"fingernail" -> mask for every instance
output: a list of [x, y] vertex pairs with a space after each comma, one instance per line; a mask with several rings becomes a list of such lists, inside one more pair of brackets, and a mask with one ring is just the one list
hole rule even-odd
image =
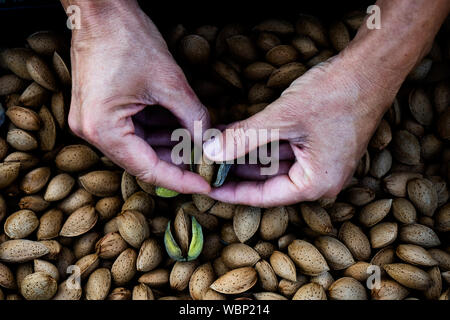
[[207, 182], [203, 180], [204, 184], [203, 183], [198, 185], [196, 190], [195, 191], [196, 194], [200, 194], [207, 195], [211, 190], [211, 186], [206, 183]]
[[203, 150], [207, 157], [209, 158], [213, 158], [220, 154], [221, 152], [221, 146], [220, 139], [215, 139], [217, 138], [213, 137], [207, 141], [203, 144]]

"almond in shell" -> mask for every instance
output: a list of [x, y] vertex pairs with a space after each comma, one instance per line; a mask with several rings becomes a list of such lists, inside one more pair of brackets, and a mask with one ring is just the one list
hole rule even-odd
[[296, 79], [301, 76], [307, 71], [306, 67], [302, 64], [298, 62], [292, 62], [284, 65], [272, 72], [267, 82], [267, 86], [271, 88], [280, 88], [282, 89], [287, 87]]
[[278, 286], [278, 282], [277, 277], [271, 265], [265, 260], [261, 260], [256, 263], [255, 268], [258, 274], [258, 278], [261, 286], [263, 290], [269, 291], [272, 292], [276, 291]]
[[379, 287], [374, 287], [371, 292], [372, 299], [377, 300], [402, 300], [408, 296], [409, 292], [408, 290], [397, 282], [389, 279], [382, 279]]
[[7, 68], [19, 77], [26, 80], [33, 80], [29, 73], [27, 69], [26, 62], [28, 58], [34, 55], [31, 49], [25, 48], [10, 48], [5, 50], [1, 54], [2, 60], [4, 60]]
[[320, 234], [330, 234], [333, 230], [333, 226], [331, 222], [331, 218], [325, 209], [317, 205], [301, 204], [300, 207], [300, 211], [305, 222], [312, 230]]
[[58, 201], [64, 199], [70, 192], [75, 183], [75, 179], [69, 175], [65, 173], [56, 176], [50, 180], [44, 195], [44, 199], [47, 201]]
[[359, 216], [359, 220], [364, 226], [369, 227], [373, 226], [385, 218], [390, 211], [392, 204], [392, 199], [382, 199], [373, 202], [363, 207], [360, 212]]
[[28, 57], [26, 63], [26, 67], [29, 74], [34, 81], [45, 88], [52, 91], [56, 92], [58, 87], [57, 81], [55, 76], [52, 71], [43, 59], [35, 55], [31, 55], [33, 56]]
[[310, 243], [306, 241], [302, 240], [294, 240], [288, 247], [288, 253], [291, 258], [294, 262], [299, 268], [302, 273], [313, 276], [318, 275], [326, 271], [330, 270], [328, 265], [324, 257], [317, 248]]
[[65, 62], [59, 54], [55, 51], [53, 54], [53, 60], [52, 58], [53, 67], [57, 76], [59, 80], [64, 86], [69, 87], [71, 86], [72, 81], [69, 69], [66, 64]]
[[117, 223], [120, 234], [125, 241], [129, 244], [135, 248], [139, 248], [144, 240], [149, 237], [149, 227], [147, 222], [145, 218], [141, 213], [137, 211], [128, 210], [121, 213], [117, 218]]
[[216, 291], [225, 294], [237, 294], [242, 293], [250, 289], [256, 284], [257, 280], [257, 273], [254, 268], [248, 267], [243, 267], [241, 268], [233, 269], [222, 276], [215, 281], [211, 284], [211, 288]]
[[17, 127], [21, 129], [33, 131], [39, 130], [41, 125], [41, 120], [37, 113], [27, 108], [22, 107], [18, 106], [13, 106], [6, 111], [6, 114], [13, 124]]
[[93, 228], [97, 222], [98, 218], [98, 214], [96, 212], [94, 206], [88, 205], [78, 209], [71, 214], [65, 222], [61, 229], [60, 234], [61, 236], [70, 237], [75, 237], [83, 234], [87, 232]]
[[53, 116], [60, 129], [64, 129], [66, 122], [66, 110], [65, 105], [64, 96], [62, 91], [55, 93], [52, 94], [50, 106]]
[[233, 225], [234, 231], [240, 242], [244, 243], [248, 240], [255, 234], [258, 229], [261, 219], [261, 208], [242, 206], [236, 207], [233, 219]]
[[[197, 267], [190, 278], [189, 283], [189, 292], [192, 299], [197, 300], [202, 300], [204, 295], [208, 290], [211, 285], [212, 290], [213, 289], [219, 292], [224, 293], [214, 287], [213, 283], [215, 279], [215, 275], [211, 263], [208, 262]], [[256, 271], [255, 274], [256, 278]]]
[[161, 248], [155, 239], [147, 239], [141, 245], [137, 259], [136, 265], [138, 271], [148, 272], [154, 269], [162, 262], [163, 258], [163, 253]]
[[396, 250], [396, 255], [402, 260], [410, 264], [422, 266], [434, 266], [438, 264], [438, 263], [428, 251], [421, 247], [416, 245], [410, 244], [400, 244]]
[[52, 298], [56, 294], [57, 290], [57, 281], [47, 274], [43, 272], [35, 272], [25, 277], [21, 285], [20, 291], [23, 297], [27, 300], [48, 300]]
[[289, 257], [289, 256], [279, 251], [274, 251], [270, 258], [270, 263], [275, 273], [279, 276], [285, 279], [292, 281], [296, 281], [297, 275], [295, 266], [293, 262]]
[[311, 283], [306, 284], [299, 288], [293, 297], [292, 300], [327, 300], [327, 297], [324, 288], [320, 285], [316, 283], [311, 282]]
[[63, 148], [57, 155], [55, 159], [56, 166], [62, 171], [71, 172], [77, 172], [86, 170], [97, 163], [99, 159], [98, 155], [89, 147], [85, 145], [70, 145]]
[[65, 50], [67, 47], [63, 38], [59, 35], [51, 31], [43, 30], [45, 31], [39, 31], [34, 33], [29, 36], [26, 40], [29, 46], [36, 52], [43, 55], [47, 56], [51, 56], [56, 50], [61, 51]]
[[38, 133], [40, 141], [40, 147], [42, 151], [50, 151], [54, 148], [56, 140], [56, 127], [54, 119], [51, 113], [46, 106], [42, 106], [39, 112], [39, 116], [42, 122], [42, 125]]
[[0, 244], [0, 260], [7, 262], [11, 262], [18, 263], [26, 262], [46, 255], [49, 251], [47, 247], [39, 242], [28, 240], [23, 239], [17, 240], [9, 240]]
[[260, 257], [258, 253], [251, 247], [245, 244], [241, 243], [234, 243], [225, 247], [222, 251], [221, 257], [227, 266], [232, 269], [242, 267], [249, 266], [253, 266], [259, 261]]
[[34, 150], [38, 148], [38, 142], [35, 136], [32, 134], [23, 130], [19, 129], [15, 128], [17, 129], [12, 129], [8, 131], [7, 136], [7, 141], [10, 146], [19, 151], [29, 151]]
[[123, 239], [118, 232], [111, 232], [113, 233], [108, 233], [101, 238], [95, 245], [95, 249], [100, 258], [105, 259], [112, 259], [116, 257], [127, 248], [127, 243]]
[[130, 248], [128, 248], [121, 253], [116, 259], [113, 264], [111, 268], [111, 275], [113, 280], [116, 285], [121, 286], [126, 284], [133, 278], [137, 271], [136, 267], [136, 263], [137, 255], [136, 251]]
[[355, 263], [354, 259], [351, 253], [347, 247], [341, 242], [334, 237], [326, 236], [321, 236], [315, 240], [315, 245], [323, 255], [332, 269], [335, 270], [341, 270], [346, 268]]
[[347, 277], [342, 277], [335, 281], [330, 287], [328, 291], [330, 300], [367, 300], [367, 293], [363, 285], [358, 281], [353, 278]]
[[20, 239], [25, 238], [31, 234], [39, 226], [39, 221], [36, 215], [33, 211], [25, 209], [26, 210], [20, 210], [12, 214], [5, 220], [4, 227], [5, 234], [12, 239]]
[[274, 208], [266, 209], [262, 215], [260, 224], [259, 228], [259, 232], [263, 240], [272, 240], [278, 238], [284, 234], [289, 222], [289, 218], [288, 213], [285, 207], [278, 207]]
[[432, 280], [428, 273], [414, 266], [408, 264], [398, 263], [393, 263], [391, 264], [387, 264], [383, 266], [385, 270], [392, 278], [405, 287], [417, 290], [425, 290], [429, 288], [432, 284]]
[[111, 286], [112, 279], [110, 270], [105, 268], [99, 268], [90, 275], [86, 284], [85, 291], [85, 295], [87, 300], [105, 300], [110, 290]]
[[434, 230], [424, 225], [415, 223], [416, 224], [412, 224], [406, 225], [401, 227], [399, 233], [399, 240], [403, 242], [418, 245], [427, 248], [437, 246], [441, 244], [440, 240]]
[[436, 190], [433, 186], [432, 182], [426, 179], [413, 179], [407, 183], [407, 190], [409, 198], [418, 210], [422, 213], [427, 216], [432, 216], [438, 205], [438, 196]]
[[8, 162], [6, 163], [0, 163], [0, 189], [2, 189], [8, 186], [16, 180], [19, 174], [20, 168], [20, 163], [13, 162], [9, 163]]
[[147, 285], [143, 284], [138, 284], [140, 285], [136, 285], [133, 289], [132, 296], [132, 300], [155, 300], [154, 295], [151, 289]]
[[188, 286], [192, 275], [198, 266], [198, 261], [177, 261], [174, 265], [170, 273], [169, 282], [172, 289], [179, 291], [185, 290]]
[[357, 226], [349, 221], [345, 221], [341, 226], [338, 237], [348, 248], [356, 259], [363, 261], [369, 259], [371, 253], [371, 249], [369, 240], [363, 231]]
[[116, 172], [105, 170], [100, 171], [93, 171], [83, 175], [78, 178], [82, 186], [90, 193], [96, 196], [103, 197], [110, 196], [114, 195], [116, 191], [120, 188], [120, 176]]
[[20, 96], [18, 102], [22, 105], [29, 107], [36, 107], [36, 108], [41, 106], [45, 103], [49, 96], [49, 91], [35, 82], [32, 82], [25, 90]]
[[370, 236], [370, 241], [373, 249], [379, 248], [387, 246], [391, 244], [396, 240], [398, 232], [398, 227], [397, 223], [393, 222], [383, 222], [378, 224], [371, 228], [369, 232]]

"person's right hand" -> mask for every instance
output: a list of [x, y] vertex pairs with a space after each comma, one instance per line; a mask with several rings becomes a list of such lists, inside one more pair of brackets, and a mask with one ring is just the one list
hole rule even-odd
[[[81, 29], [73, 31], [71, 52], [73, 81], [72, 98], [68, 122], [73, 132], [95, 146], [114, 162], [136, 177], [148, 183], [184, 193], [207, 193], [211, 188], [200, 176], [161, 159], [149, 143], [159, 140], [157, 134], [153, 134], [151, 125], [161, 121], [140, 114], [136, 117], [144, 121], [134, 122], [131, 118], [143, 110], [148, 111], [155, 109], [154, 105], [162, 106], [172, 113], [185, 128], [193, 135], [194, 121], [202, 121], [203, 128], [209, 127], [209, 116], [206, 109], [200, 102], [189, 85], [182, 71], [172, 57], [161, 35], [150, 19], [143, 13], [135, 1], [126, 1], [113, 2], [109, 1], [99, 17], [81, 25]], [[82, 14], [87, 15], [86, 9], [82, 7]], [[170, 137], [170, 131], [165, 137]]]
[[[413, 67], [419, 63], [431, 47], [434, 38], [450, 10], [450, 2], [446, 0], [427, 1], [423, 0], [412, 1], [404, 0], [395, 1], [379, 0], [375, 3], [382, 14], [382, 25], [374, 29], [364, 22], [353, 40], [340, 54], [331, 60], [315, 67], [293, 82], [289, 88], [282, 93], [281, 97], [268, 106], [264, 110], [245, 120], [231, 125], [231, 135], [222, 134], [222, 138], [209, 141], [204, 144], [204, 150], [208, 158], [217, 161], [227, 161], [241, 157], [250, 151], [273, 140], [261, 139], [250, 146], [246, 134], [250, 129], [263, 130], [279, 129], [279, 139], [288, 142], [292, 150], [280, 150], [280, 167], [278, 172], [271, 176], [258, 176], [254, 166], [252, 172], [244, 166], [237, 174], [245, 173], [247, 181], [225, 183], [223, 187], [214, 190], [208, 195], [220, 201], [266, 207], [292, 204], [303, 201], [312, 201], [324, 197], [335, 197], [349, 180], [383, 114], [391, 104], [402, 83]], [[409, 14], [408, 19], [404, 19], [405, 12]]]
[[[385, 110], [392, 102], [403, 80], [399, 77], [389, 88], [357, 67], [364, 64], [364, 57], [343, 52], [332, 59], [315, 67], [296, 80], [282, 93], [281, 97], [260, 112], [245, 120], [230, 125], [220, 138], [216, 138], [205, 143], [204, 148], [207, 157], [215, 161], [228, 161], [241, 157], [258, 146], [262, 146], [270, 142], [270, 130], [279, 130], [279, 139], [289, 142], [292, 151], [281, 150], [279, 155], [270, 155], [280, 159], [279, 171], [271, 176], [260, 176], [258, 166], [236, 166], [236, 174], [248, 176], [246, 181], [225, 183], [221, 188], [213, 189], [209, 195], [216, 200], [260, 207], [272, 207], [316, 200], [322, 197], [335, 197], [350, 179], [372, 136]], [[248, 138], [248, 131], [267, 130], [269, 139], [260, 139], [256, 144]]]

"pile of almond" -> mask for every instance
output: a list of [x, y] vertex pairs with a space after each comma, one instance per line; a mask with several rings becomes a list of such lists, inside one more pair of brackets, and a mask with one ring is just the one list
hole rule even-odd
[[[158, 197], [155, 187], [137, 179], [118, 167], [96, 149], [72, 134], [67, 124], [71, 80], [68, 63], [68, 42], [53, 32], [41, 31], [29, 36], [22, 47], [0, 50], [0, 102], [7, 119], [0, 129], [0, 299], [134, 300], [173, 299], [216, 300], [235, 299], [259, 300], [350, 299], [449, 299], [450, 269], [450, 210], [448, 185], [450, 174], [450, 90], [449, 77], [450, 49], [448, 20], [435, 40], [432, 50], [411, 73], [371, 140], [352, 181], [336, 198], [267, 209], [221, 203], [202, 195], [181, 195], [171, 198]], [[270, 19], [253, 26], [237, 23], [221, 26], [203, 25], [190, 31], [180, 24], [165, 35], [169, 47], [184, 70], [191, 85], [210, 111], [214, 123], [227, 123], [245, 118], [262, 110], [298, 77], [345, 48], [364, 20], [364, 13], [352, 12], [329, 24], [310, 15], [299, 15], [296, 21]], [[215, 167], [201, 166], [196, 170], [210, 182]]]

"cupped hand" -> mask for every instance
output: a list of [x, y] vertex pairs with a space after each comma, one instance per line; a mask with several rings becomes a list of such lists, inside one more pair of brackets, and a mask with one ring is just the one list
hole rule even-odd
[[[188, 84], [183, 72], [173, 59], [161, 35], [153, 23], [138, 7], [137, 9], [124, 11], [119, 15], [103, 17], [98, 23], [92, 23], [73, 33], [71, 53], [73, 78], [72, 99], [68, 121], [73, 132], [95, 146], [114, 162], [143, 181], [183, 193], [207, 193], [211, 188], [200, 176], [185, 170], [161, 159], [148, 142], [157, 138], [151, 136], [151, 123], [144, 121], [149, 117], [138, 115], [142, 110], [149, 111], [156, 105], [163, 106], [178, 119], [179, 123], [193, 134], [194, 121], [201, 121], [203, 128], [209, 127], [209, 117], [206, 109], [200, 102]], [[143, 120], [140, 127], [132, 120], [135, 115]]]
[[[206, 142], [203, 147], [207, 157], [216, 161], [227, 161], [241, 157], [250, 151], [271, 141], [270, 134], [267, 139], [261, 138], [253, 146], [246, 134], [250, 129], [259, 130], [279, 130], [279, 141], [287, 141], [291, 150], [286, 149], [286, 143], [280, 145], [280, 153], [272, 156], [273, 160], [280, 160], [279, 171], [271, 176], [261, 176], [241, 182], [230, 182], [219, 188], [213, 189], [209, 195], [213, 198], [222, 201], [264, 207], [293, 204], [302, 201], [312, 201], [324, 197], [335, 197], [351, 177], [372, 136], [384, 112], [393, 100], [402, 81], [388, 87], [381, 81], [377, 81], [362, 68], [364, 62], [362, 58], [344, 51], [337, 56], [328, 61], [313, 68], [295, 81], [282, 93], [281, 97], [268, 106], [262, 111], [243, 121], [232, 124], [223, 132], [221, 137]], [[249, 179], [251, 175], [247, 165], [236, 164], [236, 171], [246, 171]], [[253, 165], [252, 170], [254, 176], [258, 166]], [[240, 170], [240, 166], [247, 169]]]

